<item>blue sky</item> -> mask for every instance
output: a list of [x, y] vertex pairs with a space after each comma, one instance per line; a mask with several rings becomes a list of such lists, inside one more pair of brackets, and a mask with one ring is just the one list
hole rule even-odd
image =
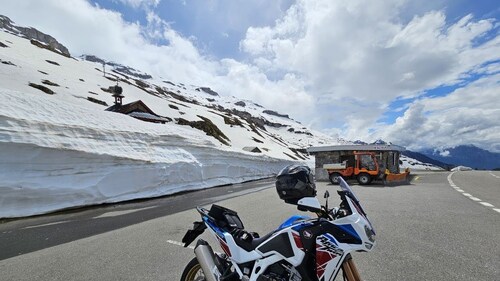
[[[146, 15], [148, 10], [152, 10], [169, 24], [184, 37], [188, 38], [192, 36], [196, 38], [196, 46], [207, 55], [220, 59], [228, 57], [242, 60], [246, 55], [239, 50], [239, 42], [245, 37], [246, 29], [250, 26], [259, 26], [272, 25], [277, 18], [283, 15], [293, 2], [292, 0], [277, 1], [271, 5], [265, 1], [255, 1], [251, 6], [241, 7], [241, 1], [195, 1], [165, 0], [161, 1], [154, 7], [143, 6], [138, 8], [132, 7], [127, 1], [111, 0], [99, 0], [93, 2], [104, 8], [119, 11], [125, 20], [132, 22], [139, 22], [144, 25], [146, 24]], [[161, 40], [155, 43], [162, 44], [169, 43]], [[264, 9], [269, 11], [263, 13]]]
[[[431, 1], [385, 0], [314, 1], [302, 0], [206, 0], [74, 0], [69, 2], [54, 0], [5, 1], [0, 10], [19, 24], [35, 26], [49, 33], [65, 44], [73, 54], [89, 53], [134, 67], [168, 80], [210, 87], [221, 94], [253, 101], [273, 110], [288, 114], [294, 119], [316, 130], [346, 139], [371, 141], [381, 138], [414, 149], [454, 146], [461, 144], [473, 144], [492, 151], [500, 151], [500, 107], [494, 102], [500, 98], [500, 44], [499, 29], [500, 5], [495, 0], [441, 0]], [[473, 132], [465, 134], [463, 128], [478, 128]]]

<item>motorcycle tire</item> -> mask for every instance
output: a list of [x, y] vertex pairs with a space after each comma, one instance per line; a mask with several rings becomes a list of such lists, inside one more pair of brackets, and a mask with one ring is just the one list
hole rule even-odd
[[187, 264], [181, 276], [181, 280], [179, 281], [204, 281], [206, 280], [202, 269], [201, 266], [195, 256], [188, 264]]

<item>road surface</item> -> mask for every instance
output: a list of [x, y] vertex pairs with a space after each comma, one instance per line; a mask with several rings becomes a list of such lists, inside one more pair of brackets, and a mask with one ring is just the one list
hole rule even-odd
[[[214, 195], [206, 191], [199, 196], [197, 192], [150, 201], [137, 202], [127, 207], [108, 207], [96, 211], [92, 209], [66, 214], [44, 216], [0, 224], [0, 255], [5, 255], [0, 261], [0, 280], [179, 280], [184, 265], [194, 256], [193, 251], [176, 245], [193, 222], [200, 217], [191, 207], [197, 204], [206, 206], [212, 202], [237, 210], [247, 229], [263, 234], [274, 229], [289, 216], [298, 212], [294, 206], [285, 204], [278, 197], [270, 181], [258, 183], [257, 190], [243, 184], [232, 193], [232, 187], [225, 187]], [[365, 280], [500, 280], [500, 172], [471, 171], [452, 173], [419, 173], [411, 185], [392, 187], [377, 185], [353, 187], [377, 230], [377, 246], [371, 253], [355, 253], [353, 256]], [[331, 191], [338, 188], [328, 183], [318, 183], [318, 198], [327, 189]], [[330, 207], [338, 203], [335, 192], [331, 192]], [[22, 248], [22, 244], [43, 246]], [[202, 237], [209, 241], [214, 241], [205, 233]], [[77, 235], [80, 226], [85, 235]], [[57, 241], [51, 244], [43, 241]]]

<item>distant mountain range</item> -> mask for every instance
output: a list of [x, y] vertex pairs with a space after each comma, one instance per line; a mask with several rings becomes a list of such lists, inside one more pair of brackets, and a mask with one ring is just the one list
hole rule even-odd
[[485, 150], [472, 145], [461, 145], [453, 148], [450, 148], [438, 150], [429, 149], [422, 151], [424, 155], [439, 162], [448, 163], [455, 166], [461, 165], [470, 167], [474, 169], [483, 169], [490, 170], [500, 168], [500, 153], [496, 153]]
[[[404, 155], [422, 162], [432, 164], [448, 170], [457, 166], [466, 166], [475, 169], [491, 170], [500, 168], [500, 153], [496, 153], [485, 150], [472, 145], [461, 145], [456, 147], [437, 150], [438, 149], [426, 149], [418, 152], [407, 150], [402, 153]], [[370, 144], [390, 144], [392, 143], [379, 139]], [[359, 144], [368, 144], [357, 139], [354, 143]]]

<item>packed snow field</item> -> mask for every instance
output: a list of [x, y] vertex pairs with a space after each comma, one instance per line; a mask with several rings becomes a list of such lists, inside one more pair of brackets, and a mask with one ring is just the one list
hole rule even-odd
[[[98, 64], [65, 57], [33, 45], [27, 40], [0, 31], [0, 41], [7, 46], [0, 48], [2, 63], [0, 67], [0, 98], [4, 104], [0, 110], [0, 217], [19, 217], [45, 213], [71, 207], [166, 195], [181, 191], [198, 189], [268, 177], [276, 173], [285, 165], [295, 162], [311, 162], [308, 157], [290, 158], [295, 153], [287, 148], [308, 135], [295, 135], [285, 129], [269, 127], [267, 131], [254, 129], [257, 133], [250, 134], [250, 125], [241, 120], [243, 126], [228, 126], [215, 110], [196, 104], [149, 95], [134, 85], [122, 83], [126, 97], [130, 101], [141, 99], [158, 114], [175, 118], [179, 116], [188, 120], [199, 120], [196, 116], [205, 116], [218, 126], [230, 140], [230, 145], [223, 145], [218, 140], [202, 131], [170, 122], [166, 124], [149, 123], [124, 115], [103, 110], [107, 107], [87, 101], [88, 92], [99, 92], [95, 96], [109, 104], [113, 103], [112, 95], [99, 90], [113, 84], [97, 70]], [[49, 87], [56, 93], [49, 95], [27, 85], [46, 79], [60, 86]], [[263, 151], [259, 154], [247, 152], [241, 148], [250, 145], [259, 145]], [[292, 124], [301, 129], [301, 125], [289, 119], [274, 117], [283, 123]], [[190, 93], [186, 89], [186, 95], [202, 100], [193, 89]], [[312, 138], [307, 143], [316, 143], [318, 138]], [[173, 101], [182, 112], [173, 109]], [[290, 135], [286, 144], [283, 134]], [[47, 59], [58, 64], [48, 63]], [[256, 143], [255, 138], [263, 143]]]
[[218, 185], [245, 181], [270, 176], [291, 161], [268, 157], [256, 156], [227, 150], [223, 151], [207, 140], [204, 134], [177, 125], [167, 126], [143, 122], [132, 118], [125, 121], [108, 112], [96, 110], [89, 112], [87, 108], [72, 105], [71, 110], [66, 102], [33, 94], [0, 89], [0, 96], [10, 107], [0, 107], [0, 137], [3, 142], [1, 146], [0, 180], [2, 193], [0, 204], [1, 217], [15, 217], [43, 213], [69, 207], [164, 195], [184, 190], [198, 189]]

